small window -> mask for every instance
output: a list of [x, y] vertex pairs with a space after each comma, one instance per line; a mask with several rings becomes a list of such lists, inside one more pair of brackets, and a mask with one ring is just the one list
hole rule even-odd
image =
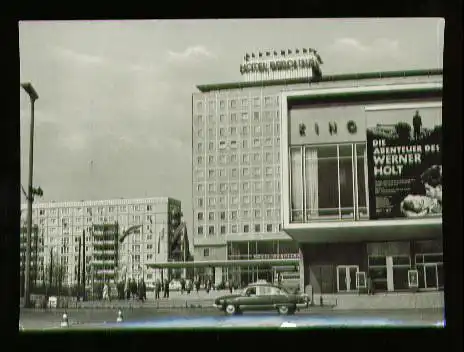
[[237, 148], [237, 142], [235, 140], [231, 140], [233, 141], [230, 141], [231, 148]]
[[237, 233], [238, 231], [238, 226], [235, 224], [233, 224], [231, 228], [231, 232], [233, 233]]
[[234, 98], [233, 100], [230, 100], [230, 107], [232, 108], [236, 108], [237, 106], [237, 102]]
[[266, 226], [267, 232], [272, 232], [272, 227], [273, 229], [272, 224], [267, 224]]
[[253, 121], [258, 122], [259, 122], [260, 118], [260, 115], [258, 111], [254, 111], [256, 112], [253, 112]]
[[209, 151], [213, 151], [214, 149], [214, 142], [209, 142], [209, 143], [208, 147]]
[[225, 149], [226, 147], [226, 142], [224, 141], [220, 141], [219, 144], [219, 148], [221, 149]]
[[204, 218], [203, 212], [199, 212], [198, 215], [198, 220], [203, 220]]
[[209, 220], [212, 220], [210, 221], [214, 220], [214, 212], [209, 212]]
[[260, 224], [255, 224], [255, 232], [259, 233], [261, 231]]
[[210, 256], [210, 252], [209, 248], [204, 248], [203, 251], [203, 255], [204, 257], [208, 257]]
[[243, 230], [244, 228], [244, 233], [248, 233], [250, 229], [249, 226], [250, 225], [244, 225]]
[[214, 235], [215, 231], [214, 230], [214, 226], [209, 226], [209, 230], [208, 231], [209, 235]]
[[226, 232], [226, 226], [225, 225], [221, 225], [220, 229], [220, 233], [223, 234], [227, 233]]
[[242, 120], [248, 120], [248, 113], [244, 112], [242, 114]]
[[225, 211], [222, 211], [220, 214], [220, 219], [222, 220], [226, 220], [226, 215]]
[[247, 295], [245, 296], [256, 296], [256, 287], [251, 287], [247, 289], [245, 294]]

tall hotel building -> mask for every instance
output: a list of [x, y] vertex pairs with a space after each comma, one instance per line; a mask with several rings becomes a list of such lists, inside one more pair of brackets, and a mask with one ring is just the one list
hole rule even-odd
[[215, 278], [239, 280], [244, 283], [262, 279], [274, 280], [278, 271], [290, 272], [297, 268], [301, 288], [311, 285], [314, 293], [333, 293], [356, 292], [369, 280], [377, 291], [438, 290], [444, 286], [441, 216], [441, 118], [442, 70], [424, 70], [323, 76], [319, 68], [322, 62], [315, 50], [294, 50], [266, 52], [246, 56], [240, 70], [246, 78], [241, 82], [197, 86], [200, 92], [194, 93], [192, 102], [194, 243], [195, 260], [231, 261], [238, 259], [280, 258], [290, 256], [297, 259], [298, 264], [282, 267], [253, 264], [239, 269], [230, 266], [215, 269]]
[[[180, 226], [181, 203], [176, 199], [160, 197], [161, 198], [121, 199], [90, 201], [58, 202], [37, 203], [33, 205], [33, 225], [36, 230], [38, 239], [32, 248], [39, 248], [40, 253], [34, 255], [38, 262], [39, 282], [48, 275], [47, 270], [53, 257], [54, 264], [59, 263], [65, 268], [64, 285], [76, 285], [79, 249], [78, 243], [81, 238], [83, 256], [85, 251], [86, 284], [110, 280], [118, 280], [126, 278], [143, 279], [150, 285], [158, 278], [171, 276], [167, 271], [152, 271], [145, 266], [150, 263], [177, 260], [176, 252], [183, 243], [179, 244], [180, 239], [176, 230]], [[26, 225], [27, 205], [22, 205], [22, 226]], [[83, 235], [85, 233], [85, 248]], [[186, 248], [188, 251], [188, 240]]]

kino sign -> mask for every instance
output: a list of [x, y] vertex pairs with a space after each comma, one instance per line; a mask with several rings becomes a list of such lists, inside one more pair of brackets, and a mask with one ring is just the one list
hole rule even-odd
[[317, 52], [313, 49], [304, 49], [301, 51], [298, 49], [293, 52], [290, 50], [286, 51], [282, 50], [279, 55], [275, 50], [272, 54], [270, 51], [264, 53], [260, 52], [257, 54], [245, 54], [244, 61], [240, 66], [240, 71], [247, 81], [274, 80], [279, 79], [298, 78], [321, 77], [320, 65], [323, 63], [321, 58]]

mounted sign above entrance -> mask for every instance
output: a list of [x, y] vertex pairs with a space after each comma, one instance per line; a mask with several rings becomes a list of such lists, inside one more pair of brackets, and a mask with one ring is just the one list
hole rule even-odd
[[364, 110], [364, 106], [359, 105], [331, 106], [323, 106], [319, 105], [314, 107], [308, 106], [299, 106], [291, 109], [288, 114], [289, 120], [289, 145], [313, 144], [330, 143], [339, 143], [362, 142], [366, 141], [366, 124]]

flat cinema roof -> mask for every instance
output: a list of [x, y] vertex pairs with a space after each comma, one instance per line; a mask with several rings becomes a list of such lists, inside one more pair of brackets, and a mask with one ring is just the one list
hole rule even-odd
[[320, 78], [313, 77], [276, 80], [245, 82], [238, 82], [198, 85], [197, 88], [199, 91], [204, 93], [214, 91], [225, 90], [242, 89], [254, 87], [281, 86], [309, 83], [326, 82], [345, 81], [371, 79], [391, 78], [400, 77], [429, 76], [435, 76], [444, 74], [442, 69], [424, 69], [422, 70], [388, 71], [384, 72], [352, 73], [354, 74], [327, 75]]
[[286, 266], [299, 265], [299, 259], [255, 259], [251, 260], [226, 260], [218, 261], [220, 260], [204, 261], [178, 262], [170, 262], [158, 263], [146, 264], [147, 267], [152, 269], [159, 268], [188, 268], [211, 267], [220, 267], [243, 266], [260, 266], [264, 265], [277, 266]]

